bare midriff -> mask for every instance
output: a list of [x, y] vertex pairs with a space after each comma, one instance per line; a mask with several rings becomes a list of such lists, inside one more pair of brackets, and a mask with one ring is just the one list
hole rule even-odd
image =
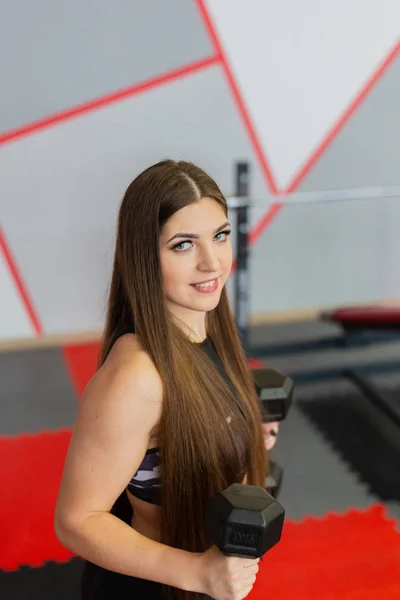
[[132, 528], [148, 538], [161, 543], [161, 507], [157, 505], [146, 502], [134, 496], [127, 490], [127, 495], [133, 510], [133, 515], [131, 521]]
[[[148, 538], [161, 543], [161, 506], [146, 502], [134, 496], [127, 490], [127, 495], [133, 510], [133, 515], [131, 521], [132, 528]], [[242, 482], [243, 484], [247, 483], [247, 475]]]

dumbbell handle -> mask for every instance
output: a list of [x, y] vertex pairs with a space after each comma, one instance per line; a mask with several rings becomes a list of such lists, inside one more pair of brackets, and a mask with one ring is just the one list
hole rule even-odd
[[280, 540], [285, 514], [284, 508], [261, 486], [235, 483], [209, 500], [205, 518], [205, 533], [209, 540], [226, 556], [235, 556], [243, 558], [260, 558]]

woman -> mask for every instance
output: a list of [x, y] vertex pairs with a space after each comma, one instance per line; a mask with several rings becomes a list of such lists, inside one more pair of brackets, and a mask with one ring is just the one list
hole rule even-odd
[[193, 598], [206, 594], [217, 600], [231, 600], [246, 597], [253, 585], [258, 569], [258, 559], [245, 559], [225, 556], [204, 537], [203, 520], [207, 499], [235, 482], [264, 485], [267, 468], [265, 447], [271, 446], [270, 439], [264, 440], [261, 409], [230, 309], [225, 286], [233, 263], [226, 201], [216, 183], [203, 171], [192, 163], [165, 160], [146, 169], [129, 185], [121, 204], [118, 217], [116, 245], [107, 316], [99, 367], [83, 393], [67, 456], [55, 514], [55, 530], [61, 543], [85, 559], [81, 599], [98, 600], [117, 598]]

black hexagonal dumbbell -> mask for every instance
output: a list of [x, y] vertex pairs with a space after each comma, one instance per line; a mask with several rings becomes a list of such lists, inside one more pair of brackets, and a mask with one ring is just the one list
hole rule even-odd
[[292, 379], [275, 369], [269, 368], [254, 368], [252, 371], [254, 382], [260, 401], [265, 411], [263, 422], [282, 421], [286, 416], [292, 404], [293, 398], [294, 383]]
[[282, 532], [285, 514], [284, 508], [261, 486], [239, 484], [234, 483], [208, 501], [205, 518], [205, 532], [210, 542], [217, 546], [224, 554], [232, 556], [260, 558], [276, 544], [280, 541]]
[[284, 521], [285, 511], [282, 505], [260, 486], [234, 483], [208, 501], [205, 518], [205, 532], [208, 538], [225, 554], [240, 556], [260, 557], [280, 541]]
[[[293, 399], [294, 381], [277, 370], [269, 368], [258, 368], [252, 370], [254, 381], [258, 396], [264, 409], [263, 414], [263, 423], [278, 421], [282, 421], [286, 416], [292, 404]], [[269, 460], [269, 473], [266, 479], [265, 486], [266, 490], [275, 498], [277, 498], [281, 489], [284, 471], [278, 464], [273, 461]]]

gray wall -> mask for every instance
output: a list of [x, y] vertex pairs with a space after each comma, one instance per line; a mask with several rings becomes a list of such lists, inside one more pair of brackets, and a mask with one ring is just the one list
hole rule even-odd
[[[61, 2], [10, 0], [3, 3], [0, 27], [0, 66], [2, 77], [0, 100], [0, 206], [2, 254], [0, 264], [0, 339], [85, 331], [102, 327], [112, 255], [116, 212], [123, 193], [132, 178], [149, 164], [165, 157], [192, 159], [212, 174], [227, 194], [233, 193], [235, 160], [250, 160], [252, 167], [252, 193], [258, 202], [251, 215], [254, 226], [273, 200], [266, 169], [269, 154], [265, 129], [242, 82], [228, 33], [237, 0], [204, 3], [212, 18], [212, 8], [218, 8], [214, 26], [225, 53], [225, 63], [214, 60], [217, 50], [202, 13], [202, 3], [183, 0], [134, 2], [97, 0]], [[252, 247], [250, 294], [252, 313], [333, 305], [348, 302], [366, 302], [399, 296], [400, 211], [398, 200], [286, 205]], [[399, 164], [400, 104], [400, 58], [393, 58], [300, 181], [297, 190], [318, 190], [400, 184]], [[384, 49], [393, 48], [393, 31], [381, 33], [383, 41], [370, 68], [371, 75], [385, 58]], [[261, 90], [270, 84], [255, 67], [264, 69], [269, 55], [261, 53], [251, 65]], [[269, 19], [273, 4], [250, 2], [252, 19]], [[302, 127], [290, 133], [301, 147]], [[278, 44], [284, 24], [279, 21], [275, 33]], [[365, 41], [360, 32], [359, 54]], [[320, 135], [322, 141], [332, 123]], [[228, 67], [235, 83], [227, 77]]]

